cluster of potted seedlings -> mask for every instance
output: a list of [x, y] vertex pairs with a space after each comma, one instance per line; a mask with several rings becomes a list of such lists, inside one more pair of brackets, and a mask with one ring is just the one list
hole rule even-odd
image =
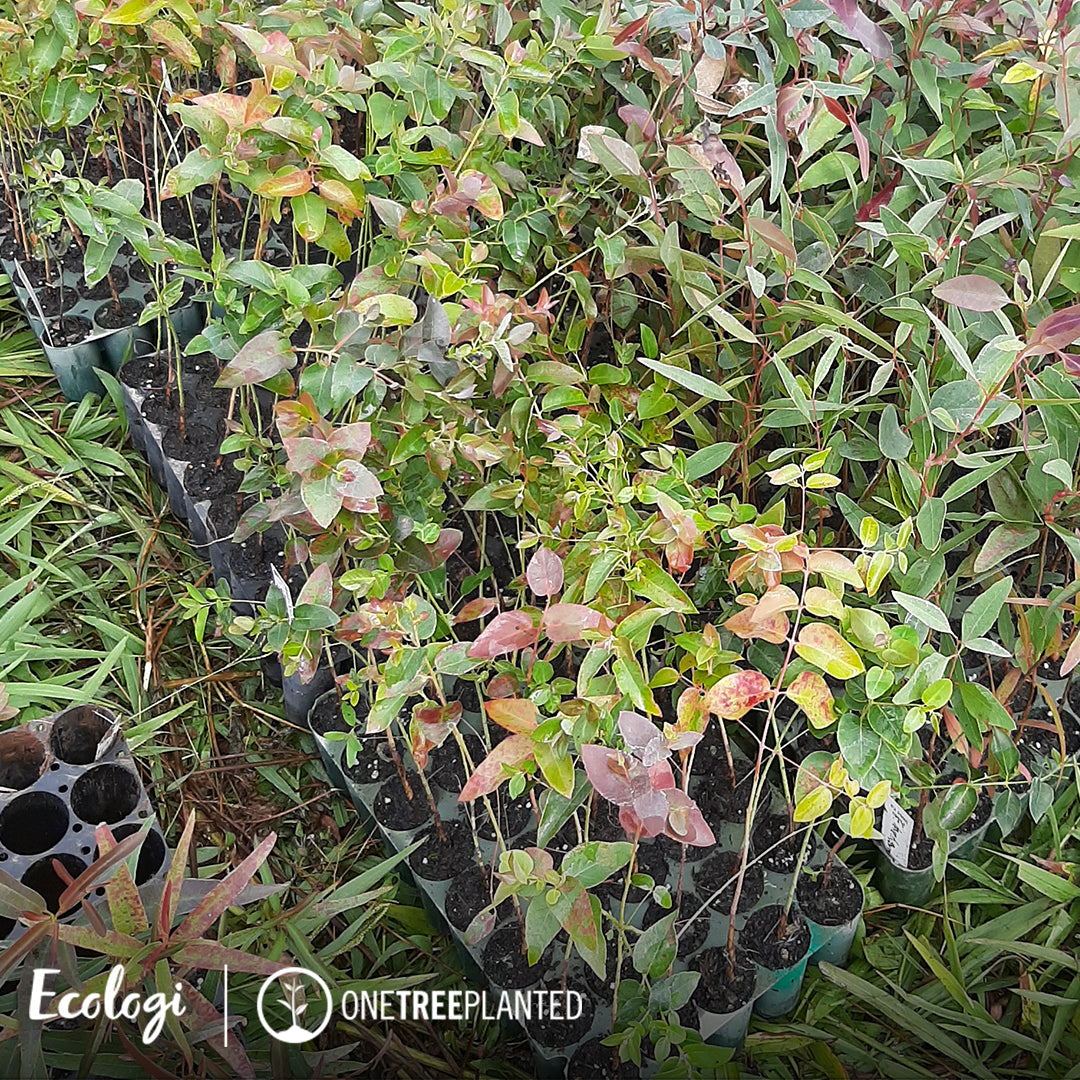
[[[96, 861], [95, 827], [105, 822], [118, 842], [145, 830], [134, 876], [137, 887], [163, 880], [168, 868], [168, 851], [152, 807], [123, 738], [119, 719], [108, 709], [95, 705], [80, 705], [0, 732], [0, 869], [39, 895], [51, 913], [74, 918], [79, 907], [61, 913], [57, 906], [68, 885]], [[26, 924], [6, 915], [0, 918], [0, 938], [13, 943], [26, 932]], [[57, 872], [56, 863], [62, 866], [67, 878]]]

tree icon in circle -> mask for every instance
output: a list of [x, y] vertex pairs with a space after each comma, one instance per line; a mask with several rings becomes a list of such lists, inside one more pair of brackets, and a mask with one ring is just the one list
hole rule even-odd
[[[299, 1044], [313, 1040], [328, 1026], [332, 1011], [332, 999], [329, 987], [319, 975], [305, 968], [286, 968], [265, 980], [259, 992], [257, 1000], [257, 1014], [264, 1028], [274, 1039], [291, 1044]], [[266, 998], [272, 987], [276, 994], [271, 1000], [288, 1010], [290, 1021], [288, 1027], [282, 1028], [267, 1017], [265, 1010]], [[310, 1022], [308, 993], [310, 987], [323, 1001], [323, 1014], [320, 1022], [310, 1027], [304, 1026], [305, 1021]]]

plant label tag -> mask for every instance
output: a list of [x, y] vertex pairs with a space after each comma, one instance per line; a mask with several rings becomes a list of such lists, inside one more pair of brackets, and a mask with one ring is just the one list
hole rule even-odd
[[912, 817], [905, 811], [893, 797], [889, 796], [884, 804], [881, 831], [886, 852], [894, 864], [903, 869], [908, 868], [908, 859], [914, 824]]

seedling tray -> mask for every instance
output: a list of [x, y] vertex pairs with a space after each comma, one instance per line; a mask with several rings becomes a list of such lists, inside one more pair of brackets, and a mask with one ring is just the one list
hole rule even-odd
[[[96, 858], [94, 828], [101, 823], [108, 824], [118, 841], [152, 823], [139, 853], [135, 878], [139, 888], [161, 885], [169, 866], [168, 850], [150, 802], [132, 761], [116, 715], [104, 706], [82, 705], [0, 732], [0, 868], [40, 894], [54, 913], [65, 885], [51, 864], [57, 859], [76, 878]], [[0, 918], [0, 939], [10, 942], [22, 936], [26, 927], [10, 918]], [[78, 907], [63, 917], [72, 919], [81, 911]]]
[[[403, 790], [396, 765], [385, 755], [364, 756], [352, 767], [347, 765], [344, 740], [327, 738], [326, 724], [315, 716], [336, 706], [336, 692], [332, 691], [312, 709], [312, 730], [331, 781], [348, 794], [361, 818], [380, 833], [389, 850], [400, 852], [419, 842], [407, 859], [413, 878], [437, 924], [453, 932], [470, 978], [483, 978], [485, 952], [495, 934], [474, 945], [466, 941], [467, 922], [454, 895], [458, 884], [481, 864], [488, 869], [497, 855], [494, 837], [476, 836], [469, 818], [471, 809], [456, 801], [461, 777], [451, 757], [429, 762], [429, 782], [443, 830], [461, 839], [462, 853], [453, 877], [444, 879], [445, 869], [432, 874], [425, 864], [426, 840], [434, 825], [421, 779], [404, 746], [399, 751], [414, 797], [405, 821], [392, 819], [380, 808]], [[710, 894], [699, 895], [717, 857], [740, 850], [745, 826], [732, 822], [714, 826], [717, 847], [701, 860], [672, 858], [655, 839], [641, 842], [638, 867], [647, 865], [657, 885], [666, 884], [673, 898], [678, 892], [681, 867], [683, 895], [703, 901], [680, 909], [688, 921], [703, 906], [697, 920], [677, 923], [685, 950], [674, 963], [676, 972], [691, 967], [705, 949], [726, 945], [731, 892], [719, 904], [709, 904]], [[702, 1038], [715, 1045], [736, 1047], [743, 1041], [752, 1009], [770, 1017], [784, 1014], [796, 1006], [807, 962], [845, 963], [861, 914], [842, 927], [810, 926], [811, 945], [802, 960], [791, 969], [775, 973], [758, 965], [752, 999], [734, 1014], [714, 1014], [688, 1004]], [[576, 1052], [588, 1043], [611, 1033], [611, 1003], [599, 981], [575, 953], [570, 956], [565, 985], [584, 994], [589, 1022], [564, 1027], [525, 1024], [540, 1076], [564, 1077]], [[735, 923], [737, 935], [754, 913], [769, 905], [784, 904], [792, 890], [793, 874], [765, 869], [755, 890], [749, 889], [750, 873]], [[508, 847], [535, 845], [535, 821], [530, 811], [523, 817], [504, 801], [504, 837]], [[633, 888], [626, 912], [631, 922], [641, 928], [667, 913], [643, 891]], [[543, 961], [530, 971], [527, 982], [503, 986], [490, 976], [485, 980], [491, 992], [551, 988], [554, 970]], [[828, 854], [824, 846], [814, 842], [806, 867], [821, 869]], [[517, 928], [509, 902], [498, 908], [499, 927]], [[483, 729], [479, 716], [463, 715], [459, 728], [474, 735]], [[559, 840], [566, 826], [549, 846], [558, 867], [559, 850], [568, 850], [577, 839]], [[604, 894], [603, 902], [614, 912], [621, 897], [622, 873], [617, 887]], [[782, 809], [778, 792], [767, 792], [764, 803]], [[643, 1063], [643, 1075], [649, 1076], [659, 1065]], [[560, 946], [556, 970], [561, 979], [563, 951]], [[838, 858], [833, 872], [847, 872]], [[609, 968], [614, 964], [614, 948], [609, 948]], [[346, 731], [343, 720], [330, 730]], [[450, 740], [442, 749], [457, 753]], [[623, 977], [641, 978], [631, 971]], [[654, 872], [662, 861], [663, 874]]]

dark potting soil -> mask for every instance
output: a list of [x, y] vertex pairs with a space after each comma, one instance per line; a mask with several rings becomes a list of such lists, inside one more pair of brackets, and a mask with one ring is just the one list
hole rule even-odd
[[[368, 735], [358, 733], [361, 748], [354, 764], [350, 766], [343, 763], [343, 771], [348, 778], [358, 785], [381, 784], [399, 775], [390, 744], [384, 734]], [[415, 772], [409, 768], [406, 773], [410, 778], [410, 785], [419, 785]]]
[[[162, 437], [162, 451], [168, 457], [188, 462], [197, 461], [213, 461], [218, 455], [222, 437], [224, 433], [222, 424], [209, 423], [204, 410], [188, 410], [188, 417], [182, 436], [179, 427], [170, 427], [165, 430]], [[191, 418], [193, 413], [199, 417], [198, 421]]]
[[[624, 829], [619, 820], [618, 813], [618, 807], [614, 804], [596, 796], [589, 814], [588, 825], [588, 839], [611, 843], [625, 841], [627, 837]], [[674, 848], [682, 847], [671, 842]]]
[[317, 701], [313, 707], [309, 716], [309, 725], [314, 733], [324, 735], [329, 732], [347, 733], [351, 728], [342, 714], [341, 703], [336, 694], [328, 694]]
[[430, 881], [450, 881], [470, 859], [476, 861], [476, 850], [471, 829], [461, 820], [441, 821], [441, 833], [435, 822], [423, 835], [421, 845], [409, 855], [409, 865], [417, 876]]
[[120, 370], [119, 381], [130, 388], [144, 391], [154, 388], [165, 388], [169, 377], [169, 364], [164, 354], [155, 353], [147, 355], [135, 357], [126, 362]]
[[415, 773], [409, 779], [409, 786], [413, 796], [409, 799], [400, 778], [395, 774], [380, 787], [373, 801], [373, 813], [379, 824], [388, 829], [405, 831], [418, 828], [431, 819], [431, 808], [424, 790]]
[[495, 986], [501, 989], [523, 989], [536, 984], [547, 972], [546, 956], [541, 958], [537, 965], [530, 966], [523, 948], [523, 940], [520, 926], [514, 921], [497, 928], [486, 940], [483, 947], [481, 962], [482, 969]]
[[602, 1036], [597, 1036], [582, 1044], [575, 1052], [571, 1058], [567, 1068], [567, 1080], [636, 1080], [640, 1075], [640, 1068], [630, 1061], [623, 1062], [618, 1059], [617, 1048], [603, 1045]]
[[[708, 908], [695, 918], [702, 905], [703, 898], [697, 894], [684, 889], [679, 905], [679, 916], [675, 926], [678, 943], [678, 955], [685, 959], [701, 948], [707, 938], [710, 927], [710, 920]], [[653, 904], [650, 908], [649, 922], [654, 921], [653, 915], [660, 912], [659, 905]]]
[[492, 903], [492, 895], [489, 874], [474, 863], [456, 875], [449, 885], [444, 902], [446, 917], [453, 927], [460, 932], [464, 933], [476, 915]]
[[128, 297], [121, 297], [118, 305], [110, 298], [107, 302], [101, 305], [94, 313], [94, 321], [98, 327], [114, 330], [133, 326], [137, 324], [144, 306], [136, 299]]
[[[458, 528], [463, 534], [462, 544], [451, 555], [446, 563], [448, 580], [456, 597], [462, 597], [461, 586], [465, 579], [480, 572], [483, 567], [490, 567], [496, 584], [501, 594], [519, 574], [509, 549], [516, 539], [517, 523], [515, 519], [493, 512], [469, 513], [458, 511], [446, 523], [447, 528]], [[483, 551], [481, 555], [480, 537], [483, 537]]]
[[47, 328], [47, 335], [52, 346], [60, 348], [77, 344], [85, 340], [92, 331], [91, 321], [80, 316], [63, 316], [49, 322]]
[[[575, 1044], [591, 1029], [595, 1012], [595, 1004], [586, 994], [580, 994], [581, 1013], [575, 1019], [568, 1019], [561, 1015], [566, 1010], [564, 990], [577, 989], [570, 982], [564, 987], [561, 970], [541, 981], [541, 989], [558, 994], [560, 1017], [537, 1015], [536, 1006], [532, 1017], [524, 1022], [524, 1026], [530, 1037], [543, 1046], [558, 1052]], [[571, 1007], [578, 1008], [575, 1001]]]
[[913, 838], [909, 848], [907, 870], [916, 871], [924, 870], [932, 865], [933, 842], [927, 835], [921, 835], [917, 840]]
[[[466, 767], [457, 741], [451, 734], [442, 745], [429, 751], [427, 770], [433, 782], [444, 791], [455, 794], [460, 793], [466, 781]], [[459, 726], [470, 757], [474, 765], [478, 765], [486, 755], [487, 751], [480, 737], [471, 729]]]
[[234, 494], [238, 491], [243, 475], [234, 465], [238, 455], [230, 454], [219, 458], [212, 458], [208, 460], [192, 462], [185, 471], [183, 481], [185, 489], [194, 501], [211, 500]]
[[[122, 267], [115, 265], [107, 275], [92, 287], [84, 286], [80, 290], [84, 299], [93, 300], [103, 300], [112, 299], [114, 289], [118, 296], [128, 287], [128, 274]], [[98, 320], [99, 325], [106, 325]]]
[[229, 552], [229, 568], [244, 578], [253, 579], [269, 575], [269, 567], [271, 563], [277, 567], [280, 572], [284, 571], [285, 559], [285, 545], [283, 533], [272, 527], [264, 532], [251, 535], [240, 544], [233, 545]]
[[[498, 792], [492, 799], [492, 804], [498, 815], [499, 827], [504, 841], [508, 841], [524, 831], [529, 835], [530, 825], [532, 838], [530, 842], [535, 842], [535, 829], [536, 821], [531, 802], [527, 794], [512, 800]], [[477, 805], [477, 834], [481, 839], [491, 842], [496, 840], [494, 825], [482, 804]]]
[[237, 499], [233, 495], [213, 500], [207, 510], [208, 521], [212, 528], [213, 535], [219, 539], [231, 536], [237, 526], [240, 514], [237, 504]]
[[753, 959], [744, 947], [737, 945], [735, 949], [734, 966], [731, 965], [728, 951], [725, 946], [712, 947], [702, 950], [689, 964], [691, 969], [700, 972], [701, 976], [694, 998], [700, 1010], [722, 1015], [735, 1012], [747, 1004], [753, 996], [756, 985], [756, 971]]
[[561, 857], [579, 844], [580, 840], [576, 819], [572, 816], [564, 823], [548, 843], [547, 849], [553, 856], [557, 867], [560, 863]]
[[861, 911], [863, 903], [863, 889], [849, 869], [837, 860], [833, 860], [827, 885], [824, 868], [814, 871], [804, 870], [800, 876], [796, 896], [800, 908], [807, 918], [822, 926], [840, 926], [848, 923]]
[[[759, 852], [761, 861], [765, 868], [780, 873], [792, 873], [798, 862], [799, 856], [809, 825], [796, 826], [793, 830], [786, 814], [769, 814], [753, 829], [753, 843], [755, 851]], [[809, 856], [813, 851], [816, 844], [812, 835], [806, 849]]]
[[[695, 869], [694, 880], [695, 888], [707, 899], [711, 898], [711, 908], [721, 913], [729, 912], [733, 901], [740, 861], [740, 854], [732, 851], [718, 851]], [[761, 898], [764, 888], [764, 869], [760, 861], [750, 860], [745, 871], [737, 910], [742, 914], [754, 907]]]
[[[609, 939], [607, 945], [605, 977], [602, 981], [588, 964], [584, 968], [584, 979], [588, 988], [596, 999], [610, 1004], [614, 1000], [616, 979], [617, 947], [616, 942]], [[641, 977], [633, 967], [632, 954], [628, 951], [624, 951], [619, 981], [641, 981]]]
[[799, 911], [794, 907], [790, 909], [783, 938], [778, 937], [784, 907], [780, 904], [773, 904], [759, 909], [748, 917], [740, 936], [741, 942], [759, 963], [773, 971], [785, 970], [794, 966], [804, 957], [810, 948], [811, 936], [809, 927]]

